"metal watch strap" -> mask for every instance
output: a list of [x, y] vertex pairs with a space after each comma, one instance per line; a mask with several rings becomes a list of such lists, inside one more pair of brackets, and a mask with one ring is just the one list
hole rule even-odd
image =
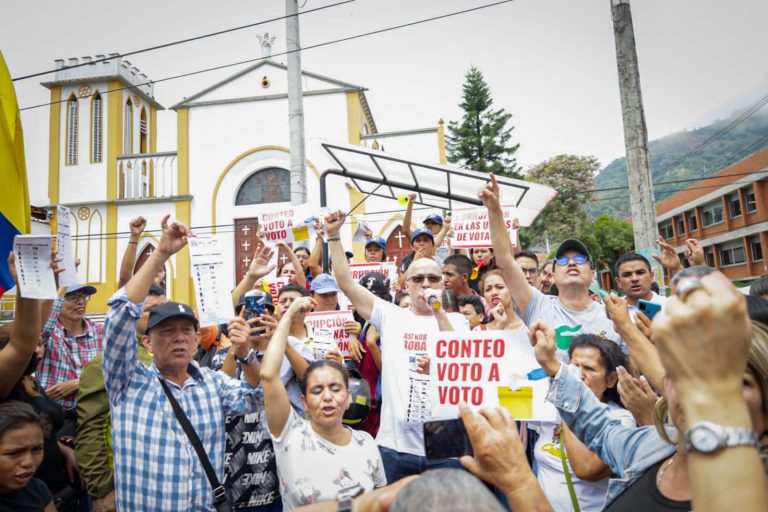
[[685, 446], [686, 452], [697, 451], [701, 453], [714, 453], [724, 448], [743, 446], [758, 446], [758, 439], [754, 431], [748, 428], [727, 426], [720, 425], [709, 421], [701, 421], [693, 425], [684, 435]]

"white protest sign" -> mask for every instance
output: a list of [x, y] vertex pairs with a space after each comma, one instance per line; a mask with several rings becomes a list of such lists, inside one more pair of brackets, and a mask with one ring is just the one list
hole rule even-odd
[[274, 242], [282, 240], [288, 243], [309, 240], [309, 226], [304, 223], [307, 218], [312, 216], [310, 205], [306, 203], [305, 204], [290, 206], [275, 210], [263, 213], [259, 215], [259, 229], [265, 242]]
[[262, 289], [273, 297], [273, 302], [277, 303], [277, 297], [279, 292], [284, 286], [288, 284], [290, 279], [287, 277], [278, 277], [280, 278], [275, 278], [264, 280], [262, 284]]
[[[451, 244], [452, 249], [479, 248], [492, 248], [487, 208], [481, 207], [477, 208], [457, 209], [452, 211], [452, 219], [451, 226], [453, 233]], [[506, 228], [514, 246], [517, 242], [517, 236], [516, 231], [513, 227], [513, 222], [517, 215], [517, 209], [513, 206], [502, 206]]]
[[226, 323], [235, 316], [231, 296], [229, 292], [228, 280], [224, 274], [224, 256], [222, 250], [223, 245], [215, 235], [211, 237], [195, 237], [189, 238], [189, 250], [200, 325], [204, 327]]
[[57, 207], [57, 237], [56, 248], [58, 257], [62, 260], [59, 266], [64, 270], [59, 276], [59, 286], [64, 287], [76, 284], [78, 280], [70, 229], [70, 208], [59, 205]]
[[362, 263], [350, 264], [349, 266], [353, 281], [359, 282], [361, 277], [368, 273], [377, 272], [384, 274], [390, 281], [390, 287], [393, 291], [397, 281], [397, 267], [394, 263], [385, 262], [377, 263]]
[[51, 266], [52, 236], [18, 235], [14, 239], [13, 249], [18, 282], [21, 296], [28, 299], [57, 299], [57, 290], [53, 270]]
[[430, 375], [432, 382], [432, 415], [439, 418], [454, 417], [458, 416], [458, 404], [463, 401], [473, 408], [502, 406], [507, 408], [516, 420], [541, 421], [555, 421], [556, 413], [554, 406], [545, 401], [549, 386], [549, 381], [536, 359], [526, 331], [522, 330], [502, 331], [436, 332], [428, 345], [430, 350]]
[[313, 327], [313, 337], [312, 348], [315, 360], [324, 359], [327, 352], [332, 351], [337, 347], [344, 357], [348, 359], [348, 348], [350, 340], [354, 338], [354, 335], [348, 335], [344, 328], [346, 322], [350, 321], [354, 321], [353, 313], [349, 310], [338, 310], [334, 311], [330, 311], [310, 313], [305, 316], [305, 321]]

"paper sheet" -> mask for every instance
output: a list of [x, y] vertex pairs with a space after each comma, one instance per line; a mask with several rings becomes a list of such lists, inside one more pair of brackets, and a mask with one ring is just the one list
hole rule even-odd
[[76, 284], [78, 280], [73, 247], [70, 231], [70, 208], [58, 204], [57, 209], [57, 229], [56, 248], [58, 257], [62, 259], [59, 267], [64, 270], [59, 276], [59, 286], [65, 287]]
[[51, 264], [52, 236], [20, 235], [14, 238], [14, 246], [15, 264], [18, 276], [20, 292], [22, 297], [32, 299], [57, 299], [57, 291], [53, 271]]
[[226, 323], [235, 316], [228, 284], [224, 271], [224, 257], [221, 244], [216, 236], [210, 237], [197, 237], [189, 239], [189, 247], [193, 281], [195, 290], [200, 325], [204, 327]]

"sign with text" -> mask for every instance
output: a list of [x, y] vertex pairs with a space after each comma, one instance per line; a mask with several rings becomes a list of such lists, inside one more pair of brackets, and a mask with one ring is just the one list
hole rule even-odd
[[285, 207], [281, 209], [263, 213], [259, 215], [260, 227], [263, 236], [263, 240], [268, 243], [273, 243], [282, 240], [288, 243], [292, 243], [309, 239], [309, 228], [304, 222], [307, 218], [311, 216], [311, 209], [310, 205], [305, 203], [300, 205]]
[[191, 264], [192, 276], [200, 325], [202, 327], [226, 323], [235, 316], [231, 296], [227, 291], [228, 287], [224, 284], [228, 282], [224, 274], [224, 256], [219, 238], [215, 236], [209, 237], [189, 237], [189, 252]]
[[78, 279], [72, 240], [70, 226], [71, 217], [69, 208], [58, 204], [57, 209], [57, 236], [56, 243], [57, 255], [62, 260], [59, 266], [63, 268], [63, 272], [59, 275], [59, 287], [66, 287], [76, 284]]
[[516, 420], [541, 421], [555, 421], [556, 413], [555, 407], [545, 401], [549, 386], [549, 381], [536, 359], [526, 331], [518, 329], [503, 331], [441, 332], [432, 335], [432, 340], [428, 345], [430, 349], [430, 375], [432, 382], [432, 415], [437, 418], [457, 417], [458, 413], [458, 403], [465, 402], [472, 408], [504, 406], [508, 409]]
[[333, 351], [337, 347], [344, 357], [348, 358], [348, 351], [349, 341], [354, 338], [354, 335], [348, 335], [344, 328], [347, 321], [354, 321], [353, 312], [347, 309], [334, 311], [328, 311], [306, 314], [305, 321], [313, 328], [313, 334], [312, 349], [316, 360], [325, 358], [326, 352]]
[[353, 280], [359, 283], [359, 279], [365, 274], [373, 272], [378, 272], [384, 274], [390, 281], [390, 287], [393, 291], [397, 281], [397, 268], [395, 264], [386, 262], [382, 262], [380, 263], [357, 263], [349, 265]]
[[[480, 248], [492, 248], [487, 208], [482, 207], [477, 208], [457, 209], [452, 211], [452, 217], [451, 227], [453, 234], [451, 241], [451, 249]], [[502, 206], [506, 227], [513, 245], [517, 245], [517, 234], [512, 223], [517, 216], [517, 209], [513, 206]]]
[[278, 293], [283, 287], [289, 283], [289, 277], [275, 277], [270, 279], [264, 279], [261, 284], [262, 290], [270, 294], [272, 297], [274, 303], [277, 304], [278, 300]]

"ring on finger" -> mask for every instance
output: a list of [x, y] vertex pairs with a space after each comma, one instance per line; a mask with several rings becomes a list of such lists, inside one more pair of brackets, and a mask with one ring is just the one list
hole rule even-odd
[[685, 302], [688, 296], [692, 293], [697, 290], [703, 290], [703, 285], [699, 279], [692, 278], [685, 280], [678, 285], [677, 288], [676, 294], [682, 302]]

